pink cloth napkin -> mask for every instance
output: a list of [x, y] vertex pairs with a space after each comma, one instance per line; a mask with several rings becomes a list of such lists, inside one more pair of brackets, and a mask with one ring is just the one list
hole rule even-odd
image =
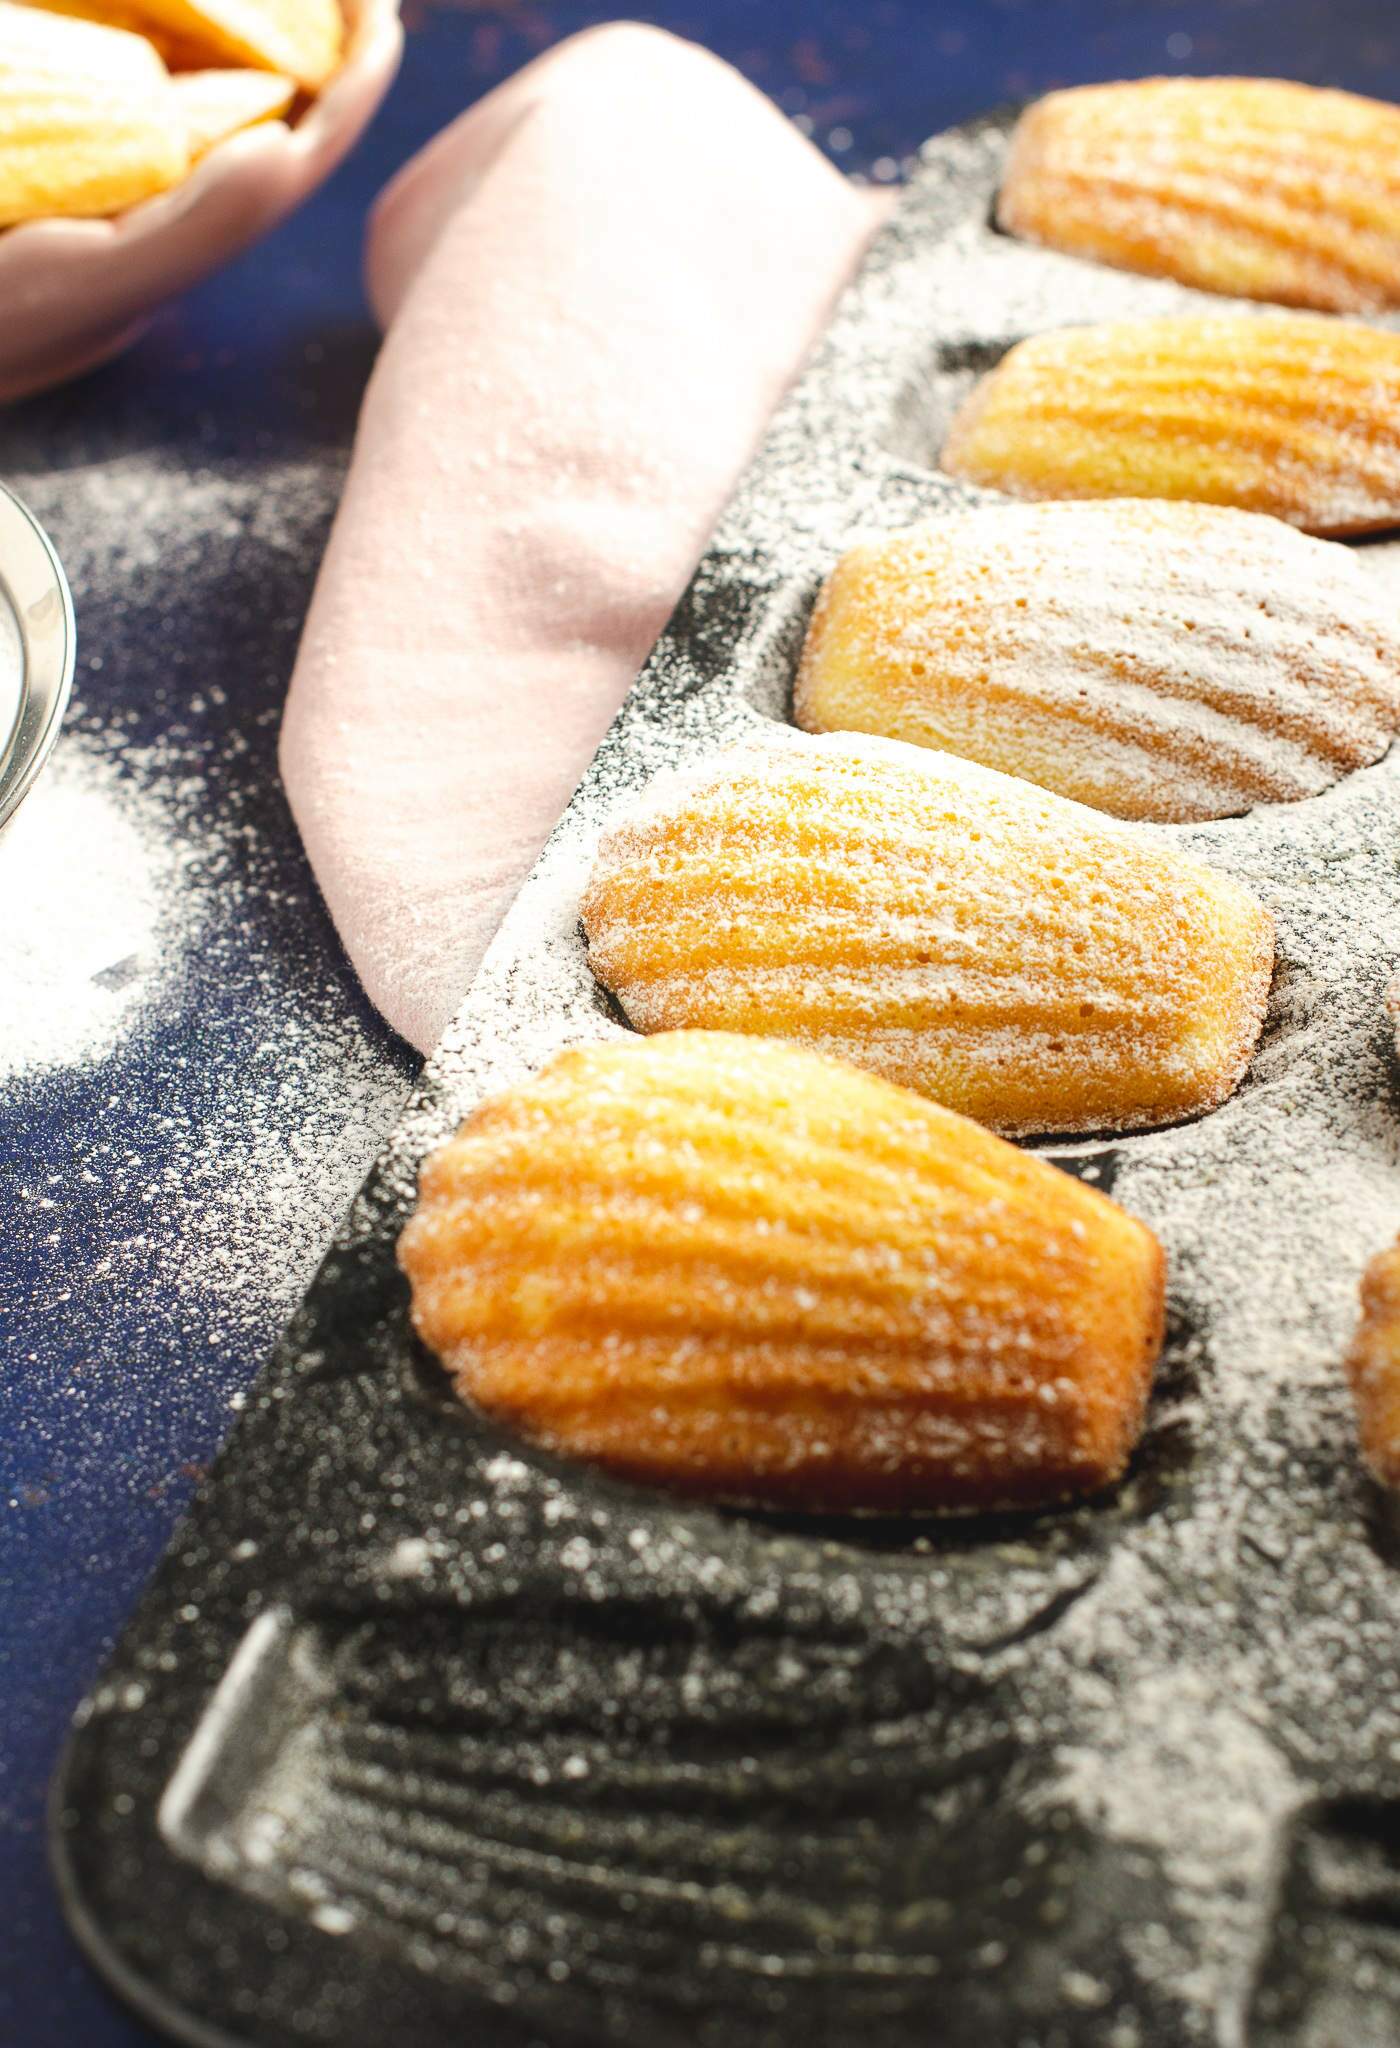
[[718, 511], [879, 217], [879, 202], [846, 182], [759, 93], [712, 55], [651, 29], [623, 24], [577, 36], [534, 63], [441, 134], [387, 187], [372, 216], [366, 257], [371, 298], [388, 334], [364, 402], [350, 473], [307, 621], [281, 732], [281, 770], [311, 861], [348, 952], [376, 1005], [420, 1049], [434, 1044], [699, 556]]

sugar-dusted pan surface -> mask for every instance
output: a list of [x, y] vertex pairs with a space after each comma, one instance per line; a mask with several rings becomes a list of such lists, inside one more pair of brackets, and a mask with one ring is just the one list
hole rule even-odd
[[1152, 1224], [1171, 1254], [1170, 1331], [1142, 1451], [1114, 1496], [1032, 1521], [810, 1524], [678, 1505], [537, 1455], [470, 1417], [410, 1336], [393, 1246], [424, 1150], [476, 1100], [568, 1041], [623, 1029], [585, 968], [577, 896], [599, 830], [659, 766], [701, 758], [783, 719], [804, 624], [820, 579], [852, 534], [983, 500], [936, 472], [945, 424], [974, 376], [1031, 330], [1203, 302], [1190, 293], [1019, 245], [988, 227], [1007, 123], [997, 118], [937, 140], [754, 462], [680, 606], [503, 929], [469, 998], [85, 1708], [55, 1792], [55, 1854], [75, 1924], [125, 1993], [188, 2040], [371, 2047], [590, 2042], [916, 2048], [1377, 2048], [1400, 2035], [1400, 1718], [1395, 1703], [1400, 1544], [1355, 1459], [1340, 1367], [1364, 1261], [1400, 1227], [1400, 1095], [1380, 993], [1400, 946], [1400, 761], [1392, 758], [1308, 802], [1169, 832], [1249, 882], [1277, 915], [1281, 952], [1265, 1040], [1237, 1097], [1197, 1124], [1046, 1149]]

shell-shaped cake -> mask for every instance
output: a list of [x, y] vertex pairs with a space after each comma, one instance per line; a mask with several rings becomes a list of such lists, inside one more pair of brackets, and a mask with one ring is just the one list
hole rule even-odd
[[1400, 109], [1369, 98], [1277, 80], [1220, 77], [1151, 79], [1057, 91], [1028, 109], [1014, 131], [998, 204], [998, 223], [1009, 232], [1065, 252], [1209, 290], [1335, 312], [1362, 312], [1400, 305]]
[[40, 217], [111, 213], [165, 190], [186, 172], [189, 153], [170, 100], [170, 82], [163, 64], [148, 42], [124, 31], [39, 13], [22, 6], [0, 3], [0, 229]]
[[328, 82], [342, 60], [347, 23], [339, 0], [25, 0], [25, 4], [65, 15], [103, 17], [119, 12], [125, 25], [151, 37], [168, 52], [171, 63], [181, 70], [214, 66], [244, 66], [286, 75], [307, 91], [315, 92]]
[[1274, 952], [1272, 919], [1245, 887], [1157, 838], [987, 768], [876, 737], [787, 735], [719, 758], [697, 776], [659, 776], [641, 806], [606, 835], [583, 898], [591, 968], [641, 1031], [704, 1027], [786, 1038], [852, 1061], [1005, 1132], [1071, 1132], [1167, 1123], [1217, 1106], [1242, 1077], [1263, 1020]]
[[1363, 1279], [1361, 1293], [1361, 1321], [1346, 1363], [1356, 1407], [1360, 1446], [1366, 1462], [1383, 1484], [1400, 1487], [1400, 1245], [1399, 1241], [1371, 1261]]
[[469, 1402], [554, 1450], [595, 1461], [625, 1477], [703, 1494], [818, 1510], [960, 1508], [1044, 1503], [1118, 1478], [1138, 1433], [1162, 1327], [1163, 1257], [1153, 1234], [1101, 1194], [952, 1114], [844, 1065], [786, 1046], [707, 1032], [590, 1045], [559, 1056], [537, 1077], [479, 1108], [423, 1168], [417, 1209], [399, 1241], [417, 1329]]
[[1380, 530], [1400, 523], [1400, 335], [1358, 323], [1305, 314], [1177, 316], [1072, 327], [1034, 335], [1013, 348], [971, 394], [953, 422], [941, 459], [947, 473], [1021, 498], [1184, 498], [1268, 513], [1311, 532], [1337, 536]]
[[179, 117], [185, 125], [191, 158], [198, 159], [231, 134], [285, 114], [297, 95], [293, 80], [272, 72], [248, 69], [208, 69], [181, 73], [171, 78], [171, 93]]
[[797, 682], [793, 715], [805, 730], [870, 732], [969, 757], [1120, 817], [1189, 822], [1312, 795], [1385, 752], [1400, 724], [1400, 630], [1349, 550], [1253, 514], [1168, 500], [1013, 504], [928, 521], [851, 548], [829, 578], [811, 621]]

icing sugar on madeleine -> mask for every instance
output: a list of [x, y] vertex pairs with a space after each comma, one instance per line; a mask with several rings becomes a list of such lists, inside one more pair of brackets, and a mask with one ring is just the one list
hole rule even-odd
[[940, 459], [948, 473], [1022, 498], [1184, 498], [1268, 513], [1318, 535], [1349, 535], [1400, 524], [1400, 335], [1354, 322], [1298, 313], [1164, 316], [1059, 329], [1023, 340], [975, 389], [953, 422]]
[[1009, 232], [1069, 253], [1231, 294], [1338, 312], [1376, 310], [1400, 304], [1400, 109], [1372, 99], [1274, 79], [1155, 78], [1051, 93], [1024, 113], [1013, 135], [998, 203], [998, 223]]
[[1400, 631], [1350, 551], [1257, 515], [1166, 500], [1011, 505], [935, 520], [852, 548], [830, 576], [813, 617], [796, 686], [795, 719], [809, 731], [863, 730], [961, 754], [1122, 817], [1181, 821], [1212, 818], [1319, 793], [1348, 771], [1382, 756], [1400, 724]]
[[659, 776], [642, 804], [605, 836], [582, 902], [591, 966], [639, 1029], [714, 1028], [787, 1038], [848, 1059], [1006, 1132], [1138, 1128], [1198, 1113], [1223, 1101], [1244, 1073], [1262, 1022], [1273, 964], [1273, 921], [1247, 888], [1155, 837], [961, 758], [860, 735], [809, 738], [776, 732], [770, 742], [723, 756], [695, 776]]
[[594, 1460], [624, 1476], [700, 1492], [819, 1509], [1032, 1505], [1108, 1484], [1121, 1473], [1138, 1432], [1162, 1329], [1163, 1257], [1152, 1233], [1101, 1194], [956, 1116], [851, 1068], [790, 1047], [710, 1032], [580, 1047], [473, 1114], [423, 1168], [417, 1210], [399, 1240], [417, 1327], [471, 1403], [553, 1449]]

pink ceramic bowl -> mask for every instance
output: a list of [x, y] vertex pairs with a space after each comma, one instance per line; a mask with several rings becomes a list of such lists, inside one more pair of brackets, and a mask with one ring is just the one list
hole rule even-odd
[[346, 0], [351, 34], [343, 67], [294, 125], [275, 120], [241, 132], [218, 144], [179, 185], [110, 220], [52, 220], [27, 223], [0, 233], [0, 404], [70, 379], [116, 353], [135, 338], [154, 309], [245, 248], [299, 205], [330, 174], [364, 130], [394, 77], [403, 45], [397, 0]]

